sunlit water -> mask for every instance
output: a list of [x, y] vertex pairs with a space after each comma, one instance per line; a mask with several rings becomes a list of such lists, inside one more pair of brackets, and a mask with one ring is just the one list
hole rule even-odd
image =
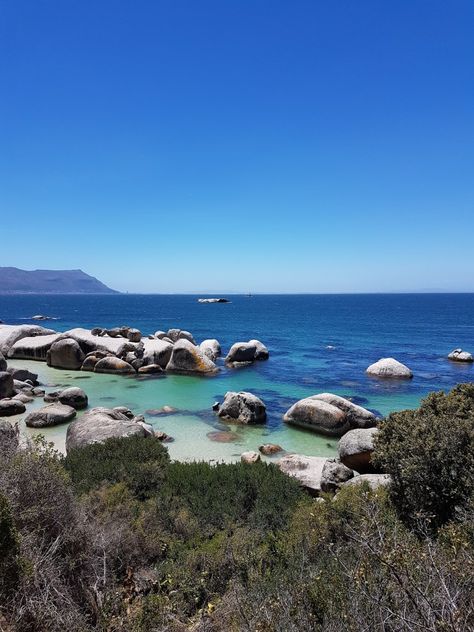
[[[293, 402], [305, 396], [325, 391], [353, 397], [356, 402], [383, 415], [393, 411], [417, 406], [421, 398], [433, 390], [448, 389], [458, 382], [472, 381], [473, 365], [454, 364], [446, 359], [447, 353], [457, 346], [473, 351], [474, 347], [474, 295], [264, 296], [231, 296], [229, 304], [198, 304], [194, 296], [121, 296], [40, 296], [0, 297], [0, 318], [7, 323], [31, 322], [28, 317], [39, 312], [60, 318], [45, 325], [62, 331], [77, 326], [113, 326], [125, 324], [139, 328], [145, 334], [172, 327], [190, 330], [198, 341], [212, 336], [219, 339], [225, 352], [234, 341], [259, 338], [270, 348], [271, 359], [243, 369], [229, 370], [221, 363], [219, 376], [206, 378], [174, 376], [136, 378], [58, 370], [37, 362], [9, 361], [14, 366], [27, 366], [39, 373], [40, 380], [54, 390], [57, 386], [78, 385], [87, 392], [91, 406], [127, 405], [136, 413], [143, 413], [151, 424], [175, 438], [175, 442], [166, 444], [173, 459], [237, 460], [244, 450], [255, 450], [264, 442], [279, 443], [286, 451], [315, 455], [334, 455], [337, 441], [285, 425], [281, 416]], [[261, 397], [267, 406], [268, 422], [262, 427], [239, 426], [221, 423], [210, 407], [229, 390], [248, 390]], [[385, 382], [368, 378], [364, 370], [371, 363], [384, 356], [393, 356], [410, 366], [415, 375], [412, 381]], [[63, 451], [67, 425], [62, 425], [40, 431]], [[226, 430], [236, 433], [231, 442], [212, 442], [207, 433]], [[164, 406], [177, 408], [179, 413], [159, 417], [147, 415], [146, 411]], [[28, 410], [45, 404], [40, 399], [29, 405]]]

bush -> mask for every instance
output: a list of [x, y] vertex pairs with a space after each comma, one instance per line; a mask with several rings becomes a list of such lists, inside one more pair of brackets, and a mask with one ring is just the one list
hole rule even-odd
[[102, 443], [93, 444], [70, 451], [62, 463], [70, 475], [72, 483], [76, 492], [82, 494], [98, 488], [103, 484], [125, 483], [134, 496], [140, 499], [144, 499], [157, 492], [163, 480], [164, 475], [169, 463], [168, 452], [156, 438], [136, 437], [113, 438]]
[[415, 529], [423, 530], [422, 524], [429, 523], [431, 529], [435, 530], [455, 517], [457, 513], [470, 503], [474, 489], [474, 384], [460, 384], [448, 394], [441, 392], [430, 394], [417, 410], [392, 413], [381, 425], [372, 459], [375, 464], [392, 476], [391, 497], [401, 519]]

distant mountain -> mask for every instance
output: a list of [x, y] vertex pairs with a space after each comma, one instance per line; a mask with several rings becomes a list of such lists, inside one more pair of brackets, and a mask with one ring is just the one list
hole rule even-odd
[[108, 287], [97, 279], [85, 273], [81, 270], [39, 270], [27, 271], [12, 267], [0, 267], [0, 294], [114, 294], [119, 293]]

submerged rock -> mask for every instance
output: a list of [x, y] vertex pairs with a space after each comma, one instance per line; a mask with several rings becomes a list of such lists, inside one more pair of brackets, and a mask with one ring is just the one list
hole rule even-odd
[[37, 428], [48, 427], [68, 422], [76, 416], [76, 411], [73, 407], [57, 403], [52, 403], [28, 414], [25, 420], [26, 426]]
[[340, 439], [338, 447], [339, 459], [345, 466], [360, 473], [369, 473], [374, 472], [374, 467], [370, 460], [374, 449], [374, 443], [375, 437], [378, 431], [376, 427], [368, 429], [355, 429], [348, 432]]
[[207, 437], [212, 441], [224, 443], [227, 443], [235, 441], [239, 439], [239, 435], [237, 433], [230, 431], [212, 431], [207, 433]]
[[259, 447], [259, 451], [263, 454], [267, 456], [270, 456], [284, 451], [282, 447], [280, 445], [268, 443], [269, 444], [264, 444], [260, 446]]
[[411, 379], [413, 375], [412, 371], [405, 365], [393, 358], [383, 358], [378, 361], [367, 368], [366, 373], [371, 376], [390, 379]]
[[187, 374], [197, 373], [200, 374], [214, 374], [218, 370], [216, 366], [201, 350], [201, 349], [185, 339], [179, 339], [175, 344], [173, 348], [170, 360], [166, 368], [167, 371], [176, 373]]
[[144, 423], [141, 416], [130, 419], [128, 415], [120, 410], [97, 407], [88, 411], [71, 423], [68, 428], [66, 438], [66, 452], [78, 448], [95, 443], [101, 443], [110, 438], [134, 436], [153, 437], [154, 433], [153, 428], [148, 424]]
[[266, 421], [266, 408], [263, 402], [258, 397], [251, 393], [242, 391], [243, 392], [226, 392], [224, 400], [218, 411], [218, 416], [222, 419], [246, 424], [263, 423]]
[[256, 348], [256, 352], [254, 358], [255, 360], [260, 361], [268, 360], [269, 356], [269, 352], [267, 348], [261, 341], [253, 339], [249, 341], [249, 345], [254, 345]]
[[282, 472], [298, 480], [299, 484], [307, 490], [312, 495], [317, 496], [321, 491], [321, 481], [323, 469], [327, 459], [323, 457], [318, 457], [295, 454], [290, 454], [281, 458], [277, 463], [278, 466]]
[[38, 374], [32, 372], [25, 368], [18, 368], [10, 367], [8, 370], [9, 374], [10, 372], [15, 380], [23, 381], [24, 382], [28, 380], [34, 385], [38, 383]]
[[448, 359], [457, 362], [461, 362], [470, 363], [474, 362], [474, 358], [472, 354], [468, 352], [464, 351], [460, 348], [456, 348], [448, 355]]
[[86, 394], [83, 389], [76, 387], [70, 387], [65, 389], [58, 394], [58, 399], [61, 404], [68, 405], [78, 410], [85, 409], [88, 405], [88, 398]]
[[329, 393], [322, 393], [299, 400], [286, 412], [283, 418], [285, 422], [331, 436], [342, 436], [353, 427], [368, 427], [376, 425], [376, 418], [374, 414], [342, 397]]

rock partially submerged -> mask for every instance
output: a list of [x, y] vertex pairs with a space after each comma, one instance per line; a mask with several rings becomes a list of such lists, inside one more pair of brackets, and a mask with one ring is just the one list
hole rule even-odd
[[64, 405], [59, 403], [51, 403], [37, 410], [33, 411], [26, 416], [25, 421], [27, 427], [40, 428], [53, 426], [68, 422], [76, 416], [76, 410], [71, 406]]
[[136, 372], [133, 366], [132, 366], [127, 362], [116, 357], [112, 356], [106, 356], [97, 362], [94, 367], [94, 371], [97, 373], [126, 374], [133, 374]]
[[269, 356], [268, 349], [259, 340], [253, 340], [246, 342], [237, 342], [232, 345], [225, 359], [225, 362], [230, 365], [234, 365], [244, 363], [251, 363], [257, 360], [267, 360]]
[[311, 495], [316, 496], [321, 492], [321, 480], [324, 466], [327, 460], [326, 458], [322, 457], [308, 456], [296, 454], [290, 454], [281, 458], [277, 463], [281, 471], [297, 480], [301, 486], [305, 488]]
[[267, 456], [271, 456], [280, 452], [284, 451], [282, 447], [281, 446], [276, 444], [268, 443], [269, 444], [264, 444], [260, 446], [259, 447], [259, 451], [263, 454]]
[[412, 371], [405, 365], [393, 358], [383, 358], [368, 367], [366, 371], [367, 374], [374, 377], [389, 379], [411, 379], [413, 375]]
[[460, 348], [456, 348], [448, 355], [448, 359], [452, 361], [459, 362], [470, 363], [474, 362], [474, 358], [472, 354], [468, 352], [464, 351]]
[[224, 298], [200, 298], [199, 297], [198, 302], [203, 304], [222, 303], [227, 303], [231, 302], [228, 299]]
[[23, 413], [26, 411], [25, 402], [20, 400], [15, 397], [13, 398], [8, 398], [0, 399], [0, 417], [4, 417], [18, 415]]
[[78, 343], [75, 339], [66, 337], [56, 340], [51, 346], [47, 353], [47, 362], [48, 366], [64, 369], [68, 369], [77, 370], [81, 368], [85, 355]]
[[264, 423], [266, 420], [266, 408], [263, 402], [258, 397], [251, 393], [247, 392], [231, 392], [226, 392], [224, 400], [218, 411], [218, 416], [227, 421], [236, 422], [245, 424]]
[[374, 414], [344, 398], [330, 393], [322, 393], [299, 400], [286, 412], [283, 418], [285, 422], [331, 436], [342, 436], [352, 428], [363, 428], [375, 426], [377, 420]]
[[83, 389], [76, 387], [70, 387], [61, 391], [58, 395], [58, 401], [62, 404], [70, 406], [77, 410], [82, 410], [88, 406], [88, 398], [86, 394]]
[[355, 429], [348, 432], [340, 439], [338, 447], [339, 459], [345, 466], [360, 473], [371, 473], [375, 471], [370, 459], [374, 449], [374, 443], [375, 437], [378, 431], [376, 427], [368, 429]]
[[218, 370], [215, 364], [205, 355], [201, 349], [186, 339], [178, 339], [178, 341], [174, 344], [170, 360], [166, 368], [168, 372], [183, 374], [206, 374], [210, 375], [215, 374]]
[[144, 422], [143, 417], [139, 416], [130, 418], [130, 415], [119, 409], [110, 409], [99, 407], [88, 411], [71, 423], [68, 428], [66, 438], [66, 451], [69, 452], [73, 449], [79, 448], [94, 443], [101, 443], [111, 438], [118, 437], [128, 437], [133, 436], [150, 437], [154, 436], [153, 428]]

